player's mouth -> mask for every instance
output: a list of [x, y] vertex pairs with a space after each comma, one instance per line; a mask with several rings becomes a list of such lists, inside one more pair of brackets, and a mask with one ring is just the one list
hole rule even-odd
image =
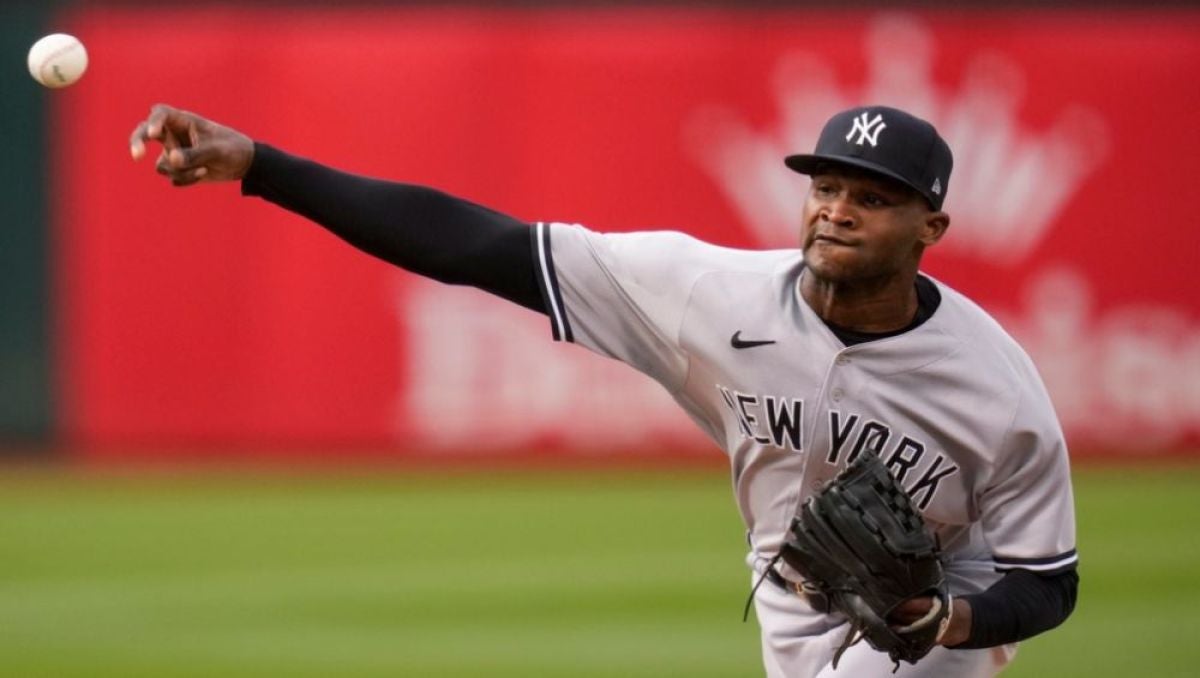
[[840, 246], [849, 247], [854, 246], [854, 243], [833, 236], [825, 235], [815, 235], [812, 240], [813, 244], [821, 243]]

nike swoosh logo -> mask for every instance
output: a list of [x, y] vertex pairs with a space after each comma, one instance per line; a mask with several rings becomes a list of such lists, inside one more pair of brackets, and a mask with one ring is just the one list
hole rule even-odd
[[730, 340], [731, 346], [735, 349], [743, 349], [773, 344], [777, 342], [773, 340], [745, 340], [741, 339], [741, 331], [739, 330], [733, 334]]

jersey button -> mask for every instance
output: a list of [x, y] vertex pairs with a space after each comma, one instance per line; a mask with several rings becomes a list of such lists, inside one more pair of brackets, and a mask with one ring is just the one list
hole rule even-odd
[[835, 361], [837, 365], [845, 365], [850, 364], [851, 360], [848, 356], [840, 355]]
[[836, 402], [840, 401], [845, 395], [843, 389], [839, 388], [834, 388], [831, 392], [831, 398]]

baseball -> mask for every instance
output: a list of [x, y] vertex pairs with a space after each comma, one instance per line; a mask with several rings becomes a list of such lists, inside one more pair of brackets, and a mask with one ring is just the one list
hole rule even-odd
[[33, 78], [43, 85], [50, 88], [59, 88], [71, 85], [83, 75], [88, 65], [88, 55], [84, 46], [76, 37], [63, 33], [56, 33], [45, 36], [34, 43], [30, 49], [28, 56], [28, 67]]

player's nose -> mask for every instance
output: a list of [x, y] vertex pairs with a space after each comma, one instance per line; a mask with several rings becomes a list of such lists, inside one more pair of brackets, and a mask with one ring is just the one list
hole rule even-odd
[[824, 220], [839, 226], [846, 227], [853, 227], [856, 222], [855, 216], [853, 210], [848, 201], [843, 198], [839, 197], [831, 200], [824, 203], [821, 208], [820, 215]]

